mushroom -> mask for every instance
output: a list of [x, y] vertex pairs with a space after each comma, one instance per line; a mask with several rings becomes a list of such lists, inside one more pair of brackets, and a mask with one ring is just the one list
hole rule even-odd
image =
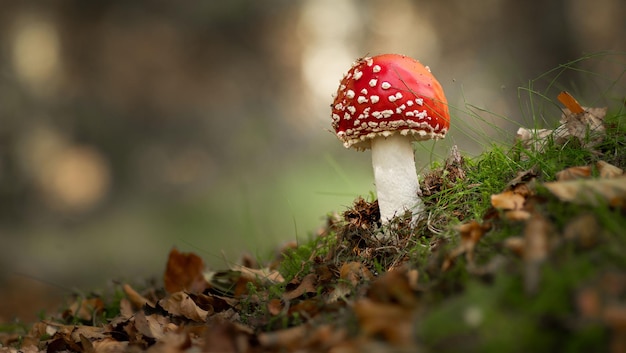
[[337, 136], [347, 149], [351, 147], [361, 151], [371, 148], [375, 183], [382, 223], [387, 225], [394, 216], [402, 215], [407, 211], [412, 212], [412, 224], [417, 224], [423, 213], [424, 205], [419, 196], [421, 194], [416, 171], [412, 141], [419, 141], [444, 138], [449, 127], [450, 118], [446, 98], [440, 84], [431, 73], [428, 67], [409, 57], [395, 54], [386, 54], [358, 59], [344, 76], [341, 81], [332, 105], [332, 124]]

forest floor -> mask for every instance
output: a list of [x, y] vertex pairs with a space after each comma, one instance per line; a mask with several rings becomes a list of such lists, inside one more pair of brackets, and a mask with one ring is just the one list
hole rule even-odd
[[273, 261], [262, 264], [244, 255], [239, 265], [220, 271], [208, 271], [199, 255], [171, 250], [162, 283], [140, 288], [121, 283], [114, 293], [75, 297], [64, 310], [33, 324], [0, 327], [0, 352], [125, 352], [130, 351], [175, 352], [194, 351], [217, 352], [552, 352], [602, 351], [626, 352], [626, 179], [626, 108], [583, 108], [565, 92], [558, 98], [565, 106], [560, 126], [554, 130], [519, 129], [515, 143], [506, 147], [494, 146], [476, 158], [466, 159], [455, 147], [446, 160], [420, 179], [427, 215], [417, 227], [410, 226], [408, 217], [398, 217], [383, 227], [375, 200], [358, 199], [341, 214], [328, 214], [326, 225], [306, 243], [284, 245]]

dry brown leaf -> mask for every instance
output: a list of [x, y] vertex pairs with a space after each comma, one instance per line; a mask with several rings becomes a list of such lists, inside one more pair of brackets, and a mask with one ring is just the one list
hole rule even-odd
[[563, 109], [563, 113], [560, 121], [561, 125], [554, 130], [544, 129], [532, 129], [518, 128], [516, 139], [521, 142], [522, 147], [539, 152], [543, 151], [548, 141], [552, 140], [557, 144], [564, 144], [571, 138], [577, 139], [583, 147], [592, 148], [602, 142], [606, 134], [604, 124], [604, 119], [608, 108], [587, 108], [583, 107], [570, 95], [566, 91], [558, 95], [559, 100], [568, 108]]
[[343, 264], [340, 269], [340, 278], [355, 286], [364, 280], [371, 280], [374, 276], [364, 264], [359, 262], [349, 262]]
[[524, 229], [524, 243], [523, 258], [525, 263], [524, 280], [524, 284], [525, 288], [528, 293], [534, 293], [538, 290], [540, 279], [540, 268], [543, 263], [548, 257], [551, 246], [550, 241], [550, 235], [552, 231], [552, 227], [550, 223], [537, 212], [527, 222]]
[[615, 166], [602, 160], [595, 163], [601, 178], [613, 178], [618, 177], [624, 174], [624, 172], [622, 169]]
[[592, 170], [591, 166], [577, 166], [573, 167], [570, 167], [556, 173], [556, 181], [565, 181], [579, 179], [583, 178], [587, 178], [591, 176]]
[[593, 179], [566, 181], [562, 181], [544, 183], [544, 186], [553, 194], [563, 201], [586, 205], [596, 206], [602, 201], [607, 203], [612, 206], [623, 206], [626, 202], [626, 175], [608, 179]]
[[523, 209], [525, 198], [521, 195], [513, 191], [505, 191], [499, 194], [495, 194], [491, 195], [491, 202], [492, 206], [499, 209], [510, 210], [519, 210]]
[[317, 293], [317, 274], [307, 274], [302, 280], [297, 287], [292, 290], [285, 292], [282, 296], [284, 300], [292, 300], [301, 296], [308, 293]]
[[604, 124], [604, 119], [608, 108], [603, 108], [584, 108], [584, 111], [580, 113], [573, 113], [568, 109], [564, 109], [560, 122], [561, 124], [554, 132], [554, 138], [556, 143], [563, 144], [572, 137], [576, 138], [580, 142], [581, 146], [590, 148], [595, 146], [602, 142], [606, 134]]
[[418, 271], [409, 269], [405, 266], [387, 272], [373, 281], [367, 292], [367, 297], [377, 302], [395, 304], [408, 309], [412, 309], [416, 307], [418, 303], [418, 299], [415, 292], [417, 288]]
[[443, 262], [441, 267], [442, 271], [446, 271], [453, 263], [456, 258], [465, 253], [469, 265], [472, 266], [474, 265], [473, 259], [475, 246], [482, 237], [492, 226], [488, 223], [481, 224], [476, 221], [471, 221], [471, 222], [463, 224], [457, 227], [461, 238], [460, 244], [449, 252]]
[[270, 315], [275, 316], [279, 315], [282, 311], [284, 307], [284, 306], [283, 302], [279, 299], [273, 298], [267, 304], [267, 308]]
[[589, 248], [595, 245], [599, 240], [601, 229], [594, 215], [590, 213], [586, 213], [576, 218], [566, 225], [563, 231], [563, 238], [566, 240], [573, 241], [582, 248]]
[[63, 318], [77, 318], [84, 321], [92, 321], [95, 316], [99, 315], [103, 312], [104, 308], [104, 302], [99, 297], [84, 299], [80, 298], [75, 301], [63, 314]]
[[524, 148], [534, 151], [540, 152], [544, 150], [545, 145], [548, 141], [554, 130], [546, 129], [535, 129], [519, 128], [516, 134], [516, 140], [520, 142]]
[[177, 316], [184, 317], [197, 322], [202, 322], [206, 321], [207, 317], [211, 313], [198, 307], [196, 304], [188, 294], [184, 292], [176, 292], [159, 301], [159, 305], [169, 313], [172, 315]]
[[356, 301], [353, 307], [354, 311], [359, 323], [360, 330], [365, 337], [374, 337], [381, 338], [394, 345], [399, 346], [410, 345], [413, 341], [413, 330], [414, 314], [413, 310], [408, 310], [402, 306], [394, 304], [376, 302], [370, 299], [364, 298]]
[[174, 247], [170, 252], [164, 276], [164, 285], [167, 292], [172, 293], [183, 291], [187, 291], [193, 293], [200, 293], [209, 288], [209, 284], [205, 279], [203, 273], [205, 265], [203, 259], [192, 253], [181, 253]]
[[202, 348], [202, 352], [213, 353], [229, 353], [250, 352], [250, 347], [249, 337], [253, 332], [243, 325], [234, 323], [231, 318], [220, 316], [209, 319], [208, 328], [205, 332], [204, 340], [204, 344]]
[[519, 236], [512, 236], [507, 238], [506, 238], [503, 243], [504, 247], [510, 250], [517, 255], [521, 257], [523, 256], [524, 252], [525, 244], [525, 240], [523, 237]]
[[137, 292], [128, 284], [124, 284], [122, 287], [125, 294], [128, 299], [134, 310], [138, 310], [147, 304], [154, 307], [154, 303]]
[[240, 272], [243, 276], [250, 279], [263, 285], [270, 285], [285, 282], [283, 277], [278, 270], [269, 268], [255, 269], [239, 265], [235, 265], [231, 270]]
[[175, 324], [171, 323], [167, 317], [157, 314], [147, 315], [142, 311], [140, 311], [135, 314], [134, 319], [135, 327], [138, 332], [147, 337], [157, 339], [162, 339], [166, 332], [174, 331], [177, 327]]
[[300, 325], [298, 326], [276, 331], [260, 333], [258, 336], [259, 343], [264, 347], [280, 347], [281, 349], [288, 350], [298, 346], [310, 332], [311, 328], [309, 325]]

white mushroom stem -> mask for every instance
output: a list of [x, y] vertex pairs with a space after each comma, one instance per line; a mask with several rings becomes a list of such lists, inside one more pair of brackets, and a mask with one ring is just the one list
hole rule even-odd
[[388, 137], [377, 137], [371, 140], [372, 160], [379, 207], [383, 224], [387, 224], [395, 216], [401, 216], [409, 209], [413, 215], [412, 220], [414, 225], [419, 219], [424, 209], [424, 205], [419, 196], [419, 185], [414, 158], [414, 153], [411, 143], [411, 138], [400, 134], [395, 134]]

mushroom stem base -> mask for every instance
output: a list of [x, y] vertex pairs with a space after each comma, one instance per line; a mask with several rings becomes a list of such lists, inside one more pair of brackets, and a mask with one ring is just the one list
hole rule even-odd
[[417, 223], [424, 209], [423, 203], [419, 196], [420, 191], [415, 164], [414, 153], [411, 143], [411, 138], [398, 134], [387, 137], [378, 137], [371, 140], [372, 160], [379, 207], [383, 224], [387, 224], [395, 216], [401, 216], [407, 211], [411, 211], [413, 224]]

